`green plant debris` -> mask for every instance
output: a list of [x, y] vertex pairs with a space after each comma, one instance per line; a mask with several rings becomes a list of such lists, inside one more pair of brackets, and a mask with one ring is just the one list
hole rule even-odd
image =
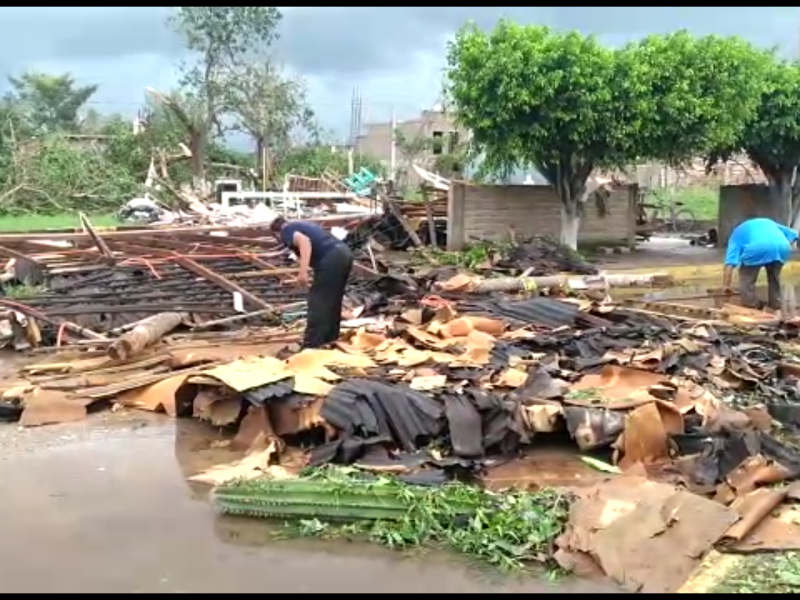
[[576, 390], [572, 390], [567, 393], [566, 398], [576, 401], [595, 404], [603, 404], [607, 402], [607, 400], [604, 396], [601, 388], [585, 388], [587, 389]]
[[484, 264], [506, 257], [516, 245], [509, 242], [503, 243], [499, 243], [487, 241], [480, 241], [470, 245], [464, 250], [460, 252], [451, 252], [439, 250], [434, 250], [434, 257], [440, 264], [473, 270]]
[[757, 554], [744, 556], [734, 569], [713, 589], [708, 593], [800, 593], [800, 553], [796, 552], [776, 554]]
[[601, 460], [586, 456], [581, 456], [580, 460], [592, 468], [601, 472], [613, 474], [619, 474], [622, 472], [620, 468]]
[[7, 298], [12, 299], [27, 298], [32, 297], [46, 293], [49, 289], [43, 285], [36, 285], [20, 284], [18, 285], [10, 285], [5, 287], [4, 291]]
[[223, 514], [260, 518], [289, 519], [299, 534], [318, 537], [359, 536], [398, 549], [434, 545], [446, 546], [468, 556], [478, 558], [505, 570], [520, 570], [526, 563], [548, 561], [554, 539], [563, 532], [568, 512], [568, 497], [552, 491], [493, 493], [468, 485], [456, 483], [435, 487], [410, 486], [388, 477], [368, 476], [358, 470], [328, 467], [311, 471], [294, 480], [272, 480], [266, 479], [232, 482], [216, 488], [213, 497], [214, 505]]

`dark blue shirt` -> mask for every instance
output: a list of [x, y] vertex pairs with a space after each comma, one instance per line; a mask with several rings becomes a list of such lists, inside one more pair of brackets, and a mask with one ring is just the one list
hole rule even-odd
[[310, 241], [312, 251], [310, 261], [310, 266], [315, 269], [327, 253], [337, 246], [341, 242], [329, 232], [317, 224], [300, 221], [293, 221], [288, 223], [281, 229], [280, 236], [281, 241], [284, 245], [292, 250], [299, 258], [300, 253], [294, 242], [294, 237], [295, 233], [299, 233], [307, 237]]
[[746, 266], [760, 266], [776, 262], [785, 263], [789, 259], [791, 252], [790, 244], [798, 239], [798, 233], [768, 218], [754, 218], [743, 222], [734, 229], [730, 237], [725, 258], [725, 264], [733, 267]]

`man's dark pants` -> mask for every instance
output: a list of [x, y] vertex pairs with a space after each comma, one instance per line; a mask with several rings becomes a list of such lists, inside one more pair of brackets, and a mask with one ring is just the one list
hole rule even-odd
[[340, 333], [342, 305], [346, 286], [352, 267], [353, 257], [349, 248], [343, 244], [339, 244], [324, 256], [314, 270], [314, 277], [308, 297], [307, 320], [303, 344], [304, 348], [318, 348], [338, 339]]
[[756, 293], [756, 282], [760, 271], [762, 267], [766, 270], [768, 287], [768, 297], [767, 306], [773, 310], [777, 310], [781, 309], [782, 303], [780, 274], [784, 264], [779, 261], [775, 261], [764, 265], [750, 266], [740, 266], [739, 271], [739, 277], [740, 299], [742, 305], [751, 308], [761, 308], [762, 304], [758, 299]]

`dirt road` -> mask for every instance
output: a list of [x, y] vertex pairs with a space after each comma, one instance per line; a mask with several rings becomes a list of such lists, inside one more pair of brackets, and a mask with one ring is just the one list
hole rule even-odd
[[210, 460], [207, 439], [201, 441], [192, 430], [175, 430], [174, 423], [134, 413], [126, 416], [106, 414], [103, 420], [31, 430], [0, 425], [0, 593], [102, 593], [190, 593], [407, 592], [411, 593], [518, 592], [616, 592], [611, 585], [571, 581], [552, 584], [538, 580], [491, 579], [460, 563], [430, 553], [423, 558], [407, 557], [372, 546], [309, 540], [277, 541], [265, 524], [246, 520], [223, 520], [213, 516], [203, 489], [189, 487], [184, 477]]

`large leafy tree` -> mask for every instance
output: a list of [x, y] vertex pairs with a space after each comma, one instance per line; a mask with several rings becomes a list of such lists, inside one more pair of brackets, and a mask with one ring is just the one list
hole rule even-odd
[[684, 31], [664, 36], [651, 36], [629, 46], [624, 54], [629, 57], [627, 75], [635, 84], [635, 99], [643, 116], [635, 133], [639, 139], [637, 146], [644, 158], [659, 159], [675, 165], [705, 155], [716, 148], [726, 147], [738, 140], [746, 122], [752, 118], [759, 106], [766, 76], [771, 60], [770, 53], [758, 50], [740, 38], [715, 36], [695, 37]]
[[517, 167], [535, 166], [551, 182], [562, 201], [562, 242], [576, 248], [581, 204], [586, 199], [587, 181], [595, 167], [624, 166], [640, 159], [661, 159], [676, 163], [738, 139], [742, 126], [758, 107], [766, 56], [739, 39], [710, 37], [696, 39], [684, 32], [666, 36], [654, 36], [619, 50], [604, 48], [595, 39], [575, 33], [559, 33], [543, 27], [520, 26], [503, 21], [489, 35], [470, 25], [460, 31], [448, 52], [448, 89], [462, 123], [472, 130], [475, 149], [485, 156], [484, 169], [501, 172]]
[[595, 167], [626, 159], [636, 154], [630, 147], [628, 129], [636, 129], [638, 116], [632, 114], [623, 92], [628, 82], [617, 77], [617, 58], [615, 52], [602, 46], [593, 38], [574, 33], [561, 34], [544, 27], [521, 26], [502, 21], [491, 33], [485, 34], [473, 26], [463, 27], [450, 47], [448, 61], [448, 92], [461, 122], [471, 130], [473, 147], [484, 156], [483, 170], [501, 173], [519, 167], [536, 166], [556, 190], [562, 202], [562, 242], [576, 248], [581, 204], [586, 188], [586, 182]]
[[215, 125], [220, 125], [220, 117], [226, 106], [225, 87], [229, 66], [266, 55], [268, 49], [277, 37], [277, 27], [282, 16], [277, 7], [229, 7], [178, 7], [170, 22], [174, 29], [183, 35], [188, 49], [195, 54], [195, 60], [183, 66], [182, 82], [186, 95], [185, 102], [180, 106], [173, 97], [171, 106], [179, 106], [182, 110], [181, 120], [191, 119], [191, 127], [186, 126], [191, 135], [192, 169], [197, 185], [205, 180], [205, 156], [208, 139]]
[[711, 165], [720, 159], [726, 159], [734, 154], [744, 152], [763, 172], [769, 183], [772, 201], [780, 207], [779, 212], [783, 221], [794, 228], [800, 227], [800, 179], [797, 172], [800, 167], [800, 65], [775, 59], [765, 71], [766, 79], [757, 109], [741, 130], [738, 139], [711, 156]]
[[11, 88], [5, 102], [13, 105], [22, 122], [30, 133], [37, 135], [58, 132], [74, 132], [80, 129], [81, 122], [80, 113], [97, 89], [97, 85], [78, 86], [70, 74], [52, 75], [39, 72], [30, 72], [17, 77], [9, 77]]

